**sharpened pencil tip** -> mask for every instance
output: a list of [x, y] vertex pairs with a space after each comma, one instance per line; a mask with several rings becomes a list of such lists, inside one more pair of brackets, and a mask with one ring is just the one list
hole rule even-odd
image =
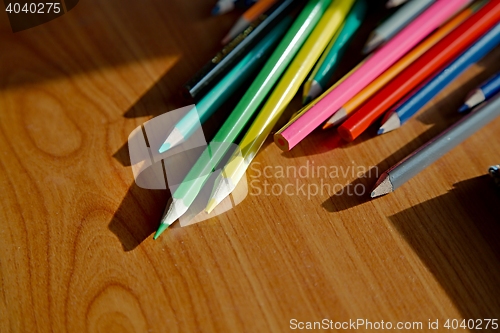
[[462, 113], [468, 110], [469, 110], [469, 106], [466, 104], [462, 105], [458, 110], [459, 113]]
[[378, 47], [384, 42], [384, 38], [378, 34], [376, 33], [372, 33], [369, 38], [368, 41], [364, 47], [362, 52], [366, 55], [367, 54], [371, 53], [373, 51]]
[[393, 192], [393, 187], [392, 183], [388, 174], [384, 173], [379, 179], [376, 184], [370, 195], [372, 199], [373, 198], [387, 194]]
[[154, 236], [153, 237], [154, 241], [155, 240], [169, 227], [169, 224], [162, 223], [157, 230]]
[[458, 111], [459, 112], [465, 112], [471, 110], [485, 101], [486, 97], [482, 89], [477, 89], [473, 91], [468, 95], [464, 104]]
[[162, 153], [168, 150], [169, 148], [170, 150], [171, 144], [167, 142], [164, 142], [160, 148], [159, 151], [159, 153]]
[[383, 134], [392, 131], [402, 126], [401, 121], [401, 120], [396, 112], [392, 111], [391, 112], [387, 114], [384, 118], [382, 122], [383, 123], [379, 129], [377, 135]]
[[322, 86], [321, 85], [318, 81], [314, 80], [311, 83], [308, 93], [308, 97], [310, 98], [310, 101], [322, 94], [323, 90]]
[[[326, 127], [327, 128], [338, 125], [344, 121], [347, 117], [347, 111], [343, 108], [341, 108], [335, 113], [333, 115], [327, 122], [325, 125]], [[328, 123], [328, 127], [327, 125]]]
[[160, 148], [158, 152], [162, 153], [178, 145], [184, 141], [184, 137], [181, 132], [176, 128], [178, 127], [174, 127], [174, 128]]
[[205, 209], [205, 211], [209, 214], [215, 209], [218, 204], [216, 200], [215, 199], [211, 199], [208, 203]]
[[233, 192], [236, 186], [233, 183], [231, 179], [223, 178], [225, 177], [221, 177], [216, 180], [216, 185], [213, 190], [209, 201], [205, 209], [205, 211], [209, 214], [227, 197]]

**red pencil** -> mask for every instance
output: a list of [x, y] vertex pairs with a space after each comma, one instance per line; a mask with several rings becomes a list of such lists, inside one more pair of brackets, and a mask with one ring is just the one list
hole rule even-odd
[[480, 10], [470, 17], [412, 64], [401, 73], [392, 81], [367, 102], [338, 128], [338, 132], [343, 139], [347, 141], [352, 141], [362, 133], [382, 115], [386, 111], [427, 78], [458, 55], [472, 44], [491, 28], [500, 21], [500, 1], [492, 1], [486, 5]]

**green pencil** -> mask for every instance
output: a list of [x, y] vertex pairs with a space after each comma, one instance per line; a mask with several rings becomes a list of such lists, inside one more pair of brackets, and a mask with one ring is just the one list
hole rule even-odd
[[198, 129], [200, 124], [202, 124], [219, 109], [224, 102], [240, 87], [245, 83], [252, 73], [256, 73], [271, 53], [281, 37], [285, 34], [287, 27], [293, 22], [287, 17], [280, 26], [280, 29], [274, 29], [254, 47], [248, 53], [242, 60], [238, 63], [197, 103], [195, 108], [192, 109], [181, 118], [176, 124], [158, 151], [162, 153], [183, 142], [193, 134]]
[[155, 235], [154, 240], [176, 220], [185, 213], [209, 178], [212, 171], [222, 159], [255, 113], [275, 84], [291, 62], [330, 4], [332, 0], [310, 0], [306, 5], [254, 81], [211, 142], [191, 169], [183, 182], [179, 186], [172, 196], [172, 202]]
[[354, 35], [361, 25], [365, 17], [367, 9], [366, 0], [358, 0], [353, 7], [346, 19], [341, 29], [332, 39], [330, 43], [304, 84], [303, 93], [303, 105], [307, 104], [318, 96], [323, 92], [338, 66], [341, 59]]

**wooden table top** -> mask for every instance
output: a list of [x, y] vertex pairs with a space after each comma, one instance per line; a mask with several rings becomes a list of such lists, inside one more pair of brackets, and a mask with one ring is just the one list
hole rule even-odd
[[[219, 48], [219, 42], [242, 12], [216, 17], [209, 16], [214, 1], [180, 1], [82, 0], [74, 9], [58, 19], [25, 31], [12, 34], [5, 14], [0, 16], [0, 332], [285, 332], [302, 322], [330, 320], [334, 323], [361, 319], [373, 322], [422, 322], [426, 332], [429, 321], [439, 320], [440, 332], [447, 319], [500, 319], [500, 199], [486, 173], [489, 166], [500, 163], [500, 118], [481, 130], [394, 193], [372, 201], [367, 196], [379, 174], [460, 118], [456, 112], [467, 92], [500, 68], [498, 48], [444, 91], [402, 129], [376, 138], [374, 127], [352, 144], [343, 144], [333, 131], [316, 131], [290, 153], [282, 153], [269, 139], [247, 174], [250, 194], [233, 209], [200, 223], [180, 228], [178, 221], [155, 242], [152, 237], [169, 196], [169, 191], [140, 189], [134, 182], [127, 147], [129, 132], [151, 118], [185, 105], [176, 92]], [[383, 13], [375, 11], [340, 69], [345, 72], [360, 59], [357, 49]], [[316, 166], [339, 172], [291, 179], [275, 173], [281, 167], [310, 168]], [[205, 127], [208, 136], [212, 135], [235, 101], [230, 101]], [[255, 195], [268, 181], [268, 190], [289, 186], [294, 195]], [[294, 99], [280, 125], [299, 107], [299, 99]], [[325, 184], [334, 189], [313, 195], [314, 188]], [[368, 326], [359, 326], [359, 331], [371, 331]]]

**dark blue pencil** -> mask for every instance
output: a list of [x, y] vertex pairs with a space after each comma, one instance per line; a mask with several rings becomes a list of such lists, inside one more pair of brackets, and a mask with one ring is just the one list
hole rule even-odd
[[467, 50], [463, 53], [436, 75], [432, 76], [427, 82], [416, 89], [407, 97], [389, 112], [384, 118], [377, 134], [382, 134], [393, 130], [400, 127], [442, 90], [468, 68], [489, 53], [494, 48], [500, 44], [500, 25], [499, 23], [477, 41]]
[[469, 93], [464, 104], [460, 107], [459, 112], [464, 112], [469, 110], [489, 99], [493, 96], [500, 91], [500, 73], [497, 73], [482, 84], [478, 88], [474, 90]]

